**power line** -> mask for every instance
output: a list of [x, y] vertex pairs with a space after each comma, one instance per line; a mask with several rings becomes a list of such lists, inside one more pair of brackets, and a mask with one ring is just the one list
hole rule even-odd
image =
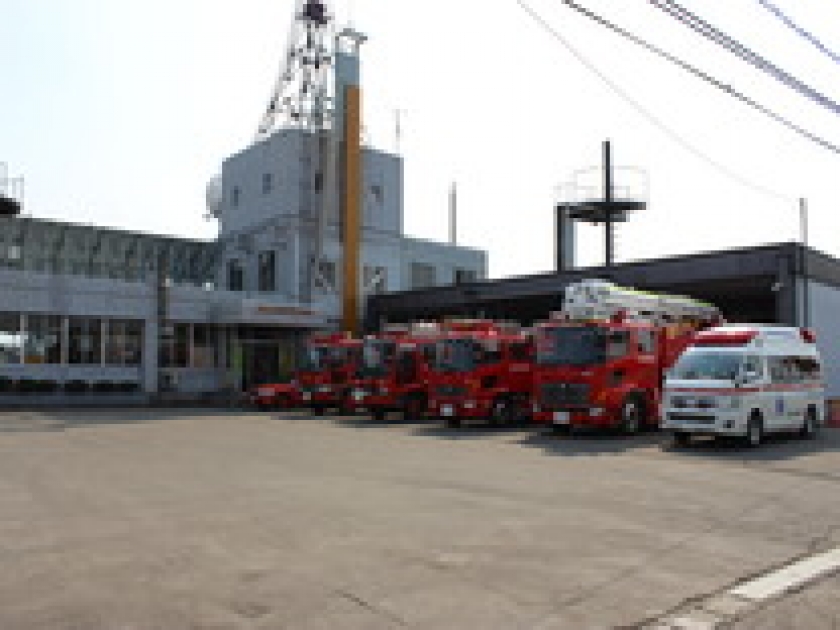
[[[748, 105], [803, 137], [835, 153], [840, 155], [840, 147], [807, 130], [754, 100], [731, 86], [720, 81], [709, 74], [646, 41], [600, 16], [571, 0], [559, 0], [564, 4], [592, 20], [644, 48], [658, 56], [667, 60], [688, 72]], [[521, 4], [523, 0], [516, 0]]]
[[603, 82], [615, 93], [624, 100], [652, 125], [689, 153], [704, 162], [730, 179], [746, 188], [770, 197], [787, 202], [792, 202], [792, 197], [753, 181], [745, 177], [698, 149], [685, 138], [660, 120], [655, 115], [585, 57], [557, 30], [523, 0], [515, 0], [518, 5], [540, 26], [549, 34], [563, 45], [578, 61]]
[[812, 44], [836, 63], [840, 64], [840, 55], [834, 52], [826, 46], [815, 36], [800, 26], [795, 22], [779, 8], [768, 0], [757, 0], [758, 3], [779, 19], [792, 30]]
[[835, 113], [840, 115], [840, 104], [821, 93], [724, 33], [673, 0], [647, 0], [654, 6], [678, 21], [734, 54], [743, 60], [771, 76], [780, 82]]

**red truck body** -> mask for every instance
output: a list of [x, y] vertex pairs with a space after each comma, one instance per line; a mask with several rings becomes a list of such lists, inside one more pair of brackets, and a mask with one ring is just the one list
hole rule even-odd
[[297, 371], [297, 381], [300, 391], [302, 405], [317, 413], [322, 413], [329, 409], [336, 409], [343, 412], [349, 411], [349, 387], [357, 372], [361, 354], [361, 341], [339, 334], [323, 336], [313, 336], [307, 343]]
[[266, 384], [255, 387], [248, 392], [248, 397], [251, 405], [261, 410], [277, 410], [294, 409], [300, 407], [302, 403], [301, 391], [297, 382], [288, 383]]
[[681, 330], [647, 323], [617, 321], [578, 323], [557, 321], [538, 325], [535, 330], [536, 358], [533, 376], [533, 416], [535, 421], [561, 428], [618, 428], [630, 434], [658, 423], [662, 388], [665, 372], [692, 340], [694, 330], [685, 328]]
[[521, 421], [529, 415], [529, 402], [532, 388], [533, 346], [530, 337], [508, 325], [485, 321], [447, 322], [446, 331], [436, 343], [436, 355], [429, 374], [429, 412], [446, 420], [448, 424], [456, 426], [467, 420], [483, 419], [498, 424], [510, 424]]
[[428, 407], [428, 385], [430, 365], [434, 354], [434, 338], [427, 336], [411, 336], [407, 333], [401, 334], [386, 333], [380, 336], [366, 340], [362, 352], [362, 359], [358, 375], [351, 388], [351, 405], [358, 409], [367, 409], [376, 420], [383, 420], [389, 412], [401, 412], [405, 420], [416, 420], [423, 417]]

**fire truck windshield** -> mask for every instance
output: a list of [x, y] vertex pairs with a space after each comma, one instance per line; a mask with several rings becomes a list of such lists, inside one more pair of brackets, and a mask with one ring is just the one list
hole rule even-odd
[[680, 358], [672, 369], [669, 377], [678, 380], [719, 380], [730, 381], [735, 379], [739, 373], [746, 357], [742, 354], [737, 352], [690, 352], [685, 354]]
[[373, 340], [365, 342], [362, 348], [361, 364], [358, 372], [359, 378], [374, 378], [386, 376], [388, 369], [392, 362], [396, 351], [396, 344], [390, 341]]
[[340, 365], [342, 361], [342, 350], [338, 348], [318, 345], [320, 346], [307, 346], [303, 352], [299, 362], [299, 369], [304, 372], [321, 372], [332, 369]]
[[541, 329], [537, 337], [537, 363], [541, 365], [558, 366], [582, 366], [598, 364], [605, 362], [606, 336], [602, 329], [595, 327], [580, 327], [559, 326]]
[[467, 338], [454, 338], [439, 341], [436, 345], [434, 368], [437, 371], [448, 372], [468, 372], [475, 369], [476, 363], [477, 344], [474, 340]]

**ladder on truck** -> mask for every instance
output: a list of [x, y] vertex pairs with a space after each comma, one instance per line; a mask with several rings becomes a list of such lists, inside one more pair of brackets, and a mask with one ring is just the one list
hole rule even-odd
[[723, 321], [722, 314], [715, 306], [703, 301], [684, 296], [647, 292], [620, 286], [606, 280], [584, 280], [565, 287], [563, 310], [555, 314], [555, 319], [578, 321], [607, 320], [620, 316], [627, 320], [647, 321], [662, 325], [687, 322], [717, 324]]

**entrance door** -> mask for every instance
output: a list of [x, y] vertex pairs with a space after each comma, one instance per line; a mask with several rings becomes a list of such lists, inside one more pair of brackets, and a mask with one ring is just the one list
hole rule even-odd
[[275, 383], [281, 381], [280, 368], [280, 350], [278, 344], [270, 343], [254, 343], [246, 344], [244, 348], [244, 370], [243, 379], [244, 388], [247, 390], [259, 385]]

